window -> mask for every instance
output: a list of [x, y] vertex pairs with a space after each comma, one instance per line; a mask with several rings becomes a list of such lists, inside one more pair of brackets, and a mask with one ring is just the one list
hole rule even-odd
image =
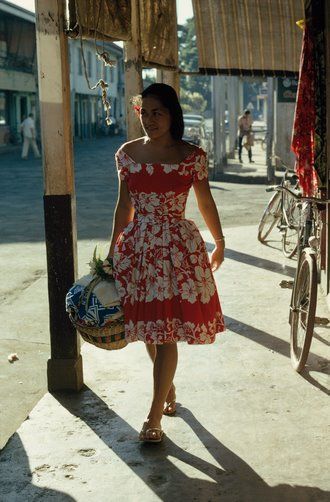
[[98, 58], [96, 61], [96, 66], [98, 69], [98, 73], [97, 78], [105, 78], [104, 73], [104, 65], [102, 60], [101, 62]]
[[0, 40], [0, 57], [5, 58], [7, 55], [7, 45], [6, 41], [2, 40]]
[[0, 92], [0, 127], [1, 125], [5, 125], [7, 124], [6, 109], [6, 95], [4, 92]]
[[88, 76], [91, 77], [92, 77], [92, 55], [90, 51], [88, 51], [87, 56], [87, 66]]
[[7, 43], [5, 26], [5, 22], [4, 20], [0, 20], [0, 56], [1, 58], [5, 58], [7, 55]]
[[78, 74], [80, 75], [84, 74], [82, 72], [82, 52], [80, 48], [78, 48]]
[[109, 83], [110, 83], [110, 67], [108, 66], [106, 66], [106, 82]]

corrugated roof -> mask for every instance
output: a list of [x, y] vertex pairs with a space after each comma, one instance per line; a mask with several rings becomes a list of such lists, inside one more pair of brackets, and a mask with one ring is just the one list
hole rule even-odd
[[298, 73], [302, 40], [302, 31], [295, 23], [304, 17], [304, 0], [193, 0], [199, 58], [199, 68], [201, 73], [212, 74], [240, 75], [287, 76]]

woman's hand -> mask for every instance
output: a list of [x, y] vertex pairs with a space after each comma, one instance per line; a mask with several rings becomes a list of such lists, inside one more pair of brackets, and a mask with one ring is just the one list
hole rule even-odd
[[211, 256], [210, 265], [211, 263], [212, 272], [215, 272], [220, 266], [224, 260], [224, 255], [225, 245], [224, 241], [220, 241], [222, 242], [217, 242], [216, 245], [215, 249], [212, 251]]

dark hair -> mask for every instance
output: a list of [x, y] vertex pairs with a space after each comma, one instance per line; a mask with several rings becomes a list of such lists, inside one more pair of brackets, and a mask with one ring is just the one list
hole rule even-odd
[[244, 115], [249, 114], [251, 113], [249, 109], [245, 109], [247, 110], [244, 110]]
[[149, 86], [142, 92], [141, 97], [142, 99], [148, 97], [154, 97], [160, 101], [163, 106], [169, 110], [171, 118], [171, 123], [170, 132], [173, 138], [177, 140], [181, 140], [183, 135], [184, 129], [183, 112], [180, 104], [178, 98], [177, 94], [173, 87], [166, 84], [160, 83], [154, 83]]

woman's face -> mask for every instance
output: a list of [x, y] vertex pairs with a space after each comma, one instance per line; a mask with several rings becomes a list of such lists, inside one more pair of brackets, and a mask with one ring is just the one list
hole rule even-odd
[[171, 123], [171, 118], [169, 110], [162, 105], [160, 101], [156, 98], [150, 96], [142, 99], [142, 104], [140, 112], [140, 118], [142, 126], [147, 136], [152, 139], [156, 139], [162, 136], [170, 131]]

